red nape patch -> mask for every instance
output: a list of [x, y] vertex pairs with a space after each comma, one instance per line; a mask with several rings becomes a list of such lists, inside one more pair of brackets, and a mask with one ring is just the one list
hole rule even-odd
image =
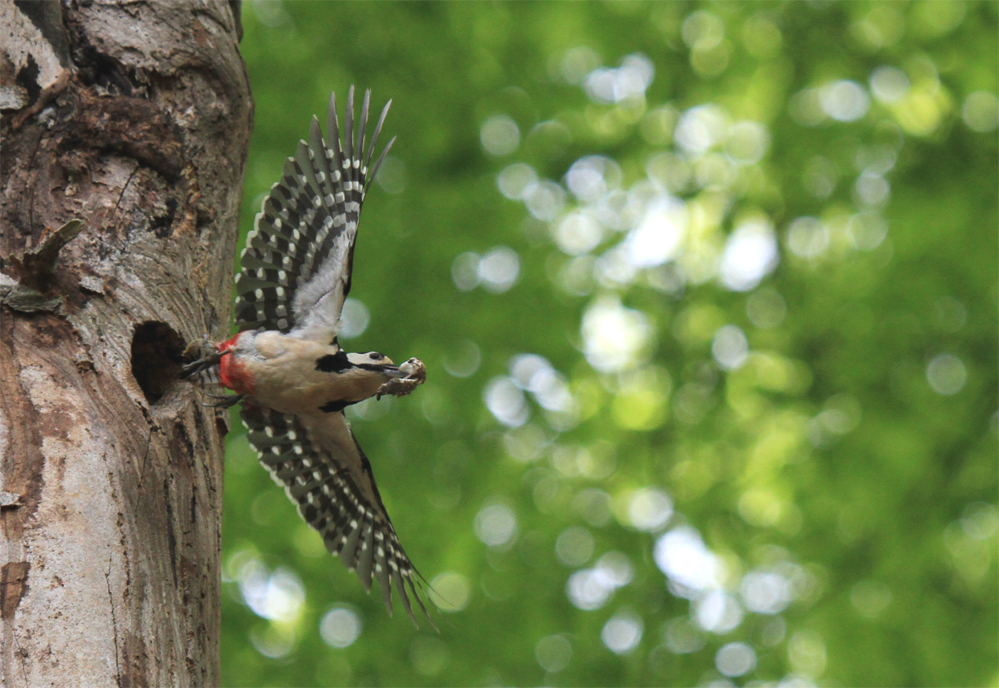
[[252, 375], [247, 365], [237, 359], [232, 353], [239, 335], [229, 340], [216, 345], [217, 350], [224, 353], [219, 365], [220, 381], [224, 386], [240, 394], [252, 394], [254, 386]]

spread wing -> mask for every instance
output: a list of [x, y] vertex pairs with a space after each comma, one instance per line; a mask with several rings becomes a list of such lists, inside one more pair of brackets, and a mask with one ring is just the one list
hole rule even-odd
[[350, 289], [353, 254], [359, 215], [368, 185], [395, 140], [390, 141], [369, 171], [372, 153], [392, 100], [385, 104], [365, 151], [365, 139], [371, 91], [365, 93], [356, 133], [354, 129], [354, 87], [350, 87], [345, 118], [345, 137], [341, 145], [334, 93], [330, 97], [327, 128], [328, 142], [322, 137], [318, 120], [313, 116], [308, 143], [301, 140], [294, 156], [286, 160], [281, 180], [274, 185], [264, 202], [242, 253], [242, 269], [236, 280], [235, 320], [240, 331], [259, 328], [291, 332], [301, 337], [329, 343], [337, 334], [342, 305]]
[[427, 610], [417, 590], [422, 588], [418, 573], [403, 550], [380, 497], [369, 462], [355, 439], [343, 412], [323, 414], [285, 414], [244, 404], [241, 416], [249, 431], [248, 438], [263, 464], [279, 484], [283, 485], [305, 521], [320, 533], [327, 548], [332, 554], [338, 554], [348, 569], [355, 570], [366, 590], [370, 591], [372, 578], [377, 578], [387, 610], [392, 613], [391, 587], [393, 582], [407, 614], [416, 622], [409, 598], [410, 592], [426, 615]]

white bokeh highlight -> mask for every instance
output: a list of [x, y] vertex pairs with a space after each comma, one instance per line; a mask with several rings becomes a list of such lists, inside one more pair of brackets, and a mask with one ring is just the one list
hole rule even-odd
[[953, 354], [940, 354], [932, 359], [927, 366], [926, 374], [930, 387], [939, 394], [949, 396], [958, 393], [964, 386], [967, 379], [967, 370], [961, 359]]
[[712, 340], [712, 353], [715, 360], [722, 369], [730, 371], [741, 367], [748, 357], [749, 351], [749, 345], [746, 336], [740, 328], [731, 324], [727, 324], [718, 329]]
[[254, 613], [263, 618], [274, 621], [292, 622], [297, 620], [304, 608], [305, 590], [300, 578], [293, 572], [282, 567], [271, 573], [259, 559], [253, 558], [242, 565], [237, 575], [241, 594], [245, 602]]
[[525, 163], [515, 163], [503, 169], [498, 176], [497, 183], [500, 192], [507, 198], [511, 200], [523, 200], [530, 189], [538, 183], [538, 175], [532, 167]]
[[630, 232], [625, 241], [625, 254], [629, 263], [639, 268], [648, 268], [661, 265], [677, 256], [682, 246], [687, 231], [688, 217], [685, 203], [673, 197], [664, 197], [656, 200], [646, 211], [637, 227]]
[[430, 581], [430, 596], [436, 606], [443, 612], [457, 612], [466, 608], [470, 601], [472, 590], [468, 577], [455, 571], [443, 571]]
[[779, 260], [777, 242], [770, 222], [762, 219], [755, 219], [740, 224], [729, 236], [723, 250], [719, 266], [719, 277], [722, 284], [727, 288], [734, 291], [749, 291], [756, 287], [764, 277], [775, 269]]
[[511, 508], [504, 504], [498, 503], [484, 505], [475, 516], [474, 526], [477, 537], [487, 546], [495, 548], [502, 548], [511, 544], [517, 536], [517, 519]]
[[619, 68], [598, 68], [588, 74], [583, 85], [591, 100], [602, 103], [616, 103], [630, 98], [643, 97], [654, 77], [654, 65], [648, 57], [640, 53], [625, 56]]
[[832, 119], [843, 122], [851, 122], [861, 119], [867, 112], [870, 105], [870, 99], [865, 89], [856, 82], [848, 80], [840, 80], [825, 85], [819, 89], [818, 97], [821, 108]]
[[338, 605], [328, 611], [321, 619], [319, 629], [321, 638], [328, 646], [340, 649], [348, 647], [354, 643], [360, 635], [362, 630], [361, 618], [354, 608], [344, 605]]
[[792, 583], [783, 575], [777, 572], [764, 570], [753, 570], [744, 576], [740, 585], [740, 592], [743, 603], [748, 611], [768, 615], [777, 614], [786, 609], [793, 599]]
[[714, 147], [724, 141], [727, 135], [730, 121], [728, 115], [718, 106], [713, 103], [694, 107], [684, 112], [681, 116], [674, 131], [674, 138], [677, 145], [682, 151], [694, 156], [701, 156]]
[[737, 677], [745, 675], [755, 668], [757, 659], [756, 654], [751, 646], [743, 642], [733, 642], [720, 647], [715, 656], [715, 665], [719, 672], [728, 677]]
[[657, 566], [668, 578], [687, 598], [694, 597], [697, 593], [720, 587], [722, 568], [720, 559], [707, 548], [697, 530], [685, 525], [671, 529], [657, 539], [653, 552], [654, 560]]
[[630, 610], [622, 610], [610, 618], [605, 624], [601, 632], [601, 639], [607, 648], [616, 654], [622, 655], [631, 653], [639, 644], [643, 636], [644, 626], [642, 619], [637, 614]]
[[499, 376], [489, 380], [483, 392], [483, 400], [490, 413], [502, 424], [508, 427], [518, 427], [527, 422], [530, 413], [524, 393], [509, 377]]
[[366, 329], [370, 322], [370, 313], [367, 307], [359, 300], [351, 297], [347, 297], [343, 304], [341, 315], [341, 324], [338, 333], [338, 337], [348, 339], [360, 336]]
[[582, 610], [591, 611], [603, 607], [611, 598], [616, 590], [630, 583], [634, 576], [634, 569], [629, 559], [623, 553], [612, 551], [601, 556], [594, 567], [577, 571], [569, 577], [566, 587], [566, 594], [573, 605]]
[[693, 604], [694, 619], [703, 630], [718, 634], [724, 634], [733, 630], [741, 624], [744, 615], [743, 610], [736, 599], [730, 594], [722, 590], [713, 590], [695, 600]]
[[535, 657], [540, 667], [550, 673], [557, 673], [565, 669], [570, 663], [573, 654], [571, 642], [563, 635], [558, 634], [547, 636], [539, 640], [535, 647]]
[[491, 249], [483, 255], [477, 266], [477, 276], [480, 284], [488, 291], [492, 293], [502, 293], [509, 290], [517, 281], [520, 271], [520, 263], [518, 255], [513, 249], [505, 246], [499, 246]]
[[619, 372], [636, 366], [640, 361], [640, 355], [650, 342], [652, 335], [652, 329], [645, 315], [640, 311], [623, 307], [615, 297], [602, 297], [594, 302], [583, 315], [582, 330], [585, 357], [592, 367], [601, 372]]
[[484, 149], [493, 156], [505, 156], [513, 152], [518, 148], [520, 141], [520, 131], [515, 121], [507, 115], [495, 115], [485, 120], [480, 129], [480, 140]]
[[638, 530], [649, 532], [659, 531], [669, 520], [673, 512], [673, 502], [667, 493], [660, 489], [652, 487], [645, 487], [635, 491], [628, 502], [628, 518], [632, 526]]

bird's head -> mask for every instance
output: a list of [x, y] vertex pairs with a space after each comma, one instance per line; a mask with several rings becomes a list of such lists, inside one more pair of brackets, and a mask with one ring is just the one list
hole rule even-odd
[[347, 354], [348, 361], [354, 366], [361, 369], [379, 373], [391, 378], [400, 377], [402, 374], [399, 370], [387, 356], [378, 352], [368, 352], [366, 353], [351, 353]]

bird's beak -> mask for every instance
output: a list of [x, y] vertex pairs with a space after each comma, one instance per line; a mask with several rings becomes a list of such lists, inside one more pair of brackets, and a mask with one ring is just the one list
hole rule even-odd
[[401, 377], [404, 375], [397, 366], [390, 365], [386, 365], [382, 367], [382, 371], [389, 376], [395, 378]]

